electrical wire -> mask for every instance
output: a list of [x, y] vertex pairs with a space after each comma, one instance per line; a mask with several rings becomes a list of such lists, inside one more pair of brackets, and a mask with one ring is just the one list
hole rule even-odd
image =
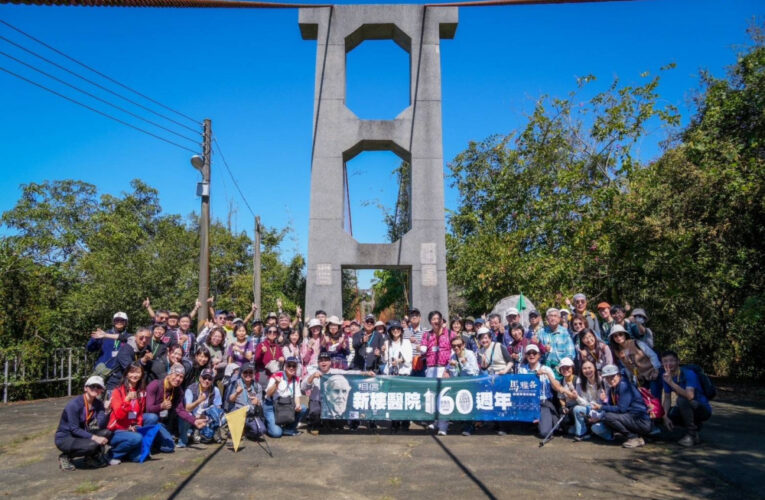
[[233, 183], [235, 187], [246, 206], [249, 211], [254, 218], [255, 214], [248, 202], [242, 191], [227, 162], [220, 146], [217, 140], [217, 138], [213, 138], [213, 142], [216, 148]]
[[[61, 65], [43, 56], [32, 50], [5, 37], [0, 34], [0, 39], [38, 58], [86, 82], [141, 108], [149, 112], [195, 133], [199, 133], [199, 130], [190, 127], [180, 122], [155, 111], [148, 107], [141, 104], [118, 93]], [[1, 19], [0, 22], [5, 23]]]
[[90, 106], [49, 88], [44, 85], [29, 79], [10, 70], [4, 67], [0, 66], [0, 70], [28, 83], [38, 87], [64, 99], [79, 105], [96, 113], [155, 138], [197, 155], [198, 152], [175, 142], [134, 125]]
[[[109, 76], [84, 63], [54, 47], [40, 40], [17, 27], [12, 25], [4, 20], [0, 19], [1, 23], [34, 41], [77, 64], [87, 69], [113, 83], [143, 98], [196, 124], [201, 123], [201, 120], [197, 120], [158, 101], [132, 88]], [[94, 2], [83, 2], [83, 5], [98, 5]], [[10, 3], [6, 0], [0, 0], [0, 3]], [[40, 2], [49, 5], [53, 2]], [[21, 3], [17, 0], [14, 0], [12, 3]]]
[[176, 132], [153, 121], [147, 119], [126, 109], [112, 103], [102, 98], [84, 90], [74, 85], [29, 64], [26, 62], [4, 52], [0, 50], [0, 55], [4, 56], [17, 62], [33, 70], [38, 72], [51, 79], [65, 85], [86, 95], [105, 104], [125, 113], [166, 131], [177, 136], [192, 142], [193, 143], [198, 144], [198, 139], [191, 138], [182, 134]]

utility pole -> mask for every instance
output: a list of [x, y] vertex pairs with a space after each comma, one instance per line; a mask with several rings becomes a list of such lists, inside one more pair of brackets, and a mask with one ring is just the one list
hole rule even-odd
[[203, 156], [194, 155], [191, 160], [192, 166], [202, 173], [202, 182], [197, 184], [197, 195], [201, 197], [201, 212], [199, 224], [200, 238], [199, 281], [199, 299], [202, 304], [197, 317], [199, 332], [208, 318], [209, 277], [210, 277], [209, 258], [210, 206], [211, 157], [212, 152], [211, 145], [212, 137], [211, 120], [205, 118], [203, 137]]
[[256, 318], [260, 318], [261, 298], [261, 232], [260, 217], [256, 215], [255, 220], [254, 236], [253, 247], [253, 301], [257, 307]]

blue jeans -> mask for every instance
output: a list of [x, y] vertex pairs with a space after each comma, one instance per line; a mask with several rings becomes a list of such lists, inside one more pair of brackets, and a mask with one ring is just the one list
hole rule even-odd
[[573, 414], [575, 426], [575, 436], [582, 436], [587, 433], [588, 428], [587, 417], [591, 408], [587, 406], [578, 405], [573, 407]]
[[148, 426], [156, 424], [159, 424], [159, 429], [153, 445], [158, 446], [160, 452], [165, 453], [173, 453], [175, 446], [173, 438], [169, 431], [166, 429], [164, 425], [159, 423], [159, 417], [157, 414], [151, 413], [145, 413], [143, 416], [143, 422], [144, 426]]
[[275, 419], [274, 405], [273, 400], [265, 399], [263, 403], [263, 407], [267, 430], [268, 435], [273, 438], [278, 438], [283, 435], [290, 436], [297, 434], [297, 427], [299, 423], [308, 413], [308, 406], [302, 406], [300, 412], [296, 412], [296, 417], [293, 423], [282, 427], [276, 424]]
[[110, 442], [111, 448], [110, 454], [112, 458], [122, 460], [137, 461], [142, 449], [142, 441], [143, 437], [140, 433], [124, 430], [116, 430]]

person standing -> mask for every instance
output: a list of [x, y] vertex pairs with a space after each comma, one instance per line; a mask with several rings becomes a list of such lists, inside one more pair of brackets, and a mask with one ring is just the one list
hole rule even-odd
[[554, 370], [555, 377], [560, 381], [561, 378], [556, 369], [562, 359], [567, 357], [573, 359], [576, 355], [575, 348], [568, 330], [561, 325], [561, 315], [559, 310], [554, 308], [549, 308], [546, 313], [547, 325], [540, 336], [540, 340], [547, 352], [544, 360], [544, 364]]
[[364, 322], [364, 329], [356, 333], [353, 338], [353, 347], [355, 353], [353, 363], [353, 368], [364, 371], [373, 371], [377, 372], [379, 367], [384, 340], [384, 333], [376, 332], [376, 323], [373, 315], [367, 315]]
[[[421, 353], [426, 356], [426, 366], [425, 377], [432, 378], [443, 378], [451, 356], [451, 342], [456, 336], [445, 327], [443, 317], [440, 311], [434, 310], [429, 313], [428, 318], [431, 326], [431, 330], [425, 332], [422, 337], [422, 341], [419, 348]], [[439, 425], [439, 421], [436, 421], [428, 426], [429, 430], [434, 430]], [[439, 430], [439, 435], [445, 435], [445, 431]]]
[[[461, 336], [454, 336], [451, 341], [452, 353], [447, 368], [446, 378], [456, 377], [477, 376], [479, 372], [479, 369], [475, 354], [470, 350], [466, 348], [466, 344]], [[474, 425], [472, 421], [468, 421], [463, 424], [461, 432], [463, 436], [468, 436], [472, 434], [474, 430]], [[443, 420], [438, 420], [438, 435], [446, 435], [448, 430], [449, 421]]]

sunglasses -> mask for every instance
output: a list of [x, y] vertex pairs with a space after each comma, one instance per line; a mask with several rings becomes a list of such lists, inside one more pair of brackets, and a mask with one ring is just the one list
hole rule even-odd
[[539, 356], [539, 353], [534, 351], [528, 353], [526, 353], [526, 356]]
[[288, 363], [287, 365], [286, 363], [286, 368], [292, 368], [296, 369], [297, 368], [297, 364], [292, 363]]
[[243, 377], [244, 376], [252, 376], [254, 375], [254, 371], [248, 371], [250, 370], [242, 372]]
[[451, 344], [452, 348], [462, 348], [463, 346], [463, 344], [461, 343], [454, 343], [456, 344]]
[[205, 376], [201, 377], [202, 379], [203, 380], [211, 381], [212, 379], [212, 377], [210, 376]]

